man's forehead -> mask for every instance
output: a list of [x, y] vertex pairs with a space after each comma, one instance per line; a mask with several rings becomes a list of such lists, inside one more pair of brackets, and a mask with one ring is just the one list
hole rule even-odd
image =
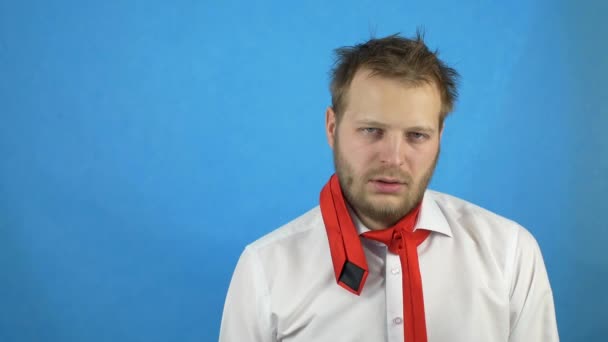
[[424, 82], [417, 85], [404, 83], [397, 80], [372, 74], [370, 70], [362, 70], [360, 74], [357, 74], [351, 85], [345, 100], [344, 116], [349, 118], [349, 121], [356, 120], [363, 120], [383, 122], [387, 124], [404, 124], [411, 125], [435, 120], [439, 118], [441, 107], [441, 98], [437, 89], [434, 85]]

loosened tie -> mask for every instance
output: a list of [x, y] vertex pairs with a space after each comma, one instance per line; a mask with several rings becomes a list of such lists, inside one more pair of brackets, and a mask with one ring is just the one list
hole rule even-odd
[[[403, 310], [404, 320], [404, 336], [406, 342], [427, 342], [427, 337], [422, 283], [418, 259], [417, 246], [423, 242], [430, 233], [428, 230], [424, 230], [418, 229], [414, 231], [409, 231], [404, 228], [403, 221], [395, 227], [376, 231], [371, 231], [360, 234], [365, 238], [381, 242], [387, 245], [389, 251], [399, 255], [402, 271]], [[409, 222], [411, 227], [415, 221], [415, 217], [413, 217], [414, 222]]]

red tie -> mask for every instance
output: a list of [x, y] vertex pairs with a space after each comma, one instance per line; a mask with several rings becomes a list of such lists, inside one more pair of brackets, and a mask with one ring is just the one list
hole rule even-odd
[[370, 231], [362, 234], [363, 237], [373, 240], [381, 242], [387, 245], [389, 251], [399, 255], [401, 264], [402, 272], [403, 310], [405, 324], [404, 325], [404, 333], [405, 341], [420, 342], [426, 342], [427, 340], [424, 305], [422, 283], [418, 259], [417, 246], [424, 241], [430, 232], [426, 230], [422, 230], [410, 231], [414, 228], [407, 229], [406, 227], [413, 227], [416, 221], [420, 207], [419, 205], [395, 226], [387, 229], [376, 231]]
[[[363, 237], [385, 243], [391, 252], [399, 255], [402, 268], [402, 279], [404, 326], [404, 336], [406, 342], [426, 342], [427, 340], [422, 283], [418, 261], [417, 246], [424, 241], [430, 232], [425, 230], [419, 230], [413, 231], [421, 205], [419, 205], [393, 226], [384, 230], [365, 232]], [[321, 192], [320, 201], [320, 206], [326, 230], [336, 278], [338, 285], [359, 296], [363, 289], [368, 273], [368, 268], [360, 238], [349, 213], [336, 174], [332, 176]]]

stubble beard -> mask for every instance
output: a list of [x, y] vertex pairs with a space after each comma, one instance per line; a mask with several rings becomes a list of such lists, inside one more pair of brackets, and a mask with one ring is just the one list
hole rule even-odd
[[[346, 200], [358, 215], [366, 217], [387, 227], [392, 226], [407, 214], [422, 201], [425, 191], [433, 176], [440, 153], [439, 148], [432, 164], [417, 184], [410, 175], [395, 167], [382, 167], [370, 170], [363, 175], [359, 177], [355, 174], [352, 167], [343, 157], [340, 151], [338, 139], [336, 139], [333, 153], [334, 165], [340, 184], [343, 194]], [[397, 195], [401, 198], [398, 204], [386, 203], [374, 203], [367, 192], [366, 189], [368, 181], [372, 178], [382, 176], [396, 178], [406, 183], [406, 189], [404, 195]]]

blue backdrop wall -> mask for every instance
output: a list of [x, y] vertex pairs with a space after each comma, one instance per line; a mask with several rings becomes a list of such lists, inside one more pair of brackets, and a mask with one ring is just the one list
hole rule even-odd
[[520, 222], [536, 236], [542, 248], [554, 290], [560, 333], [563, 341], [605, 341], [608, 274], [608, 226], [602, 215], [608, 212], [608, 139], [604, 133], [608, 126], [607, 1], [313, 1], [293, 3], [282, 1], [2, 1], [0, 8], [0, 341], [217, 341], [223, 301], [233, 268], [245, 245], [314, 206], [321, 187], [332, 172], [331, 152], [323, 134], [324, 111], [329, 102], [327, 83], [333, 48], [397, 32], [411, 35], [419, 25], [426, 27], [428, 44], [462, 73], [461, 96], [455, 113], [447, 120], [441, 159], [431, 188], [457, 195]]

